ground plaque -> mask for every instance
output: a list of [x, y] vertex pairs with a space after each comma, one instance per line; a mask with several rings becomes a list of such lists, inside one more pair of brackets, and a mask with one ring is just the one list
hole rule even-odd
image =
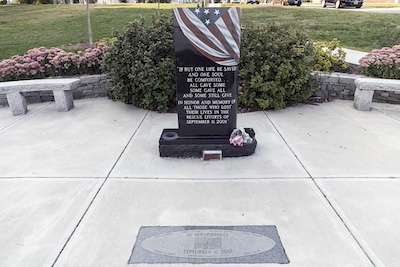
[[179, 129], [164, 129], [159, 144], [161, 157], [201, 157], [204, 150], [221, 150], [224, 156], [243, 156], [252, 154], [256, 146], [253, 129], [246, 128], [255, 142], [236, 149], [228, 143], [232, 131], [236, 128], [237, 118], [238, 67], [240, 55], [240, 23], [241, 9], [236, 7], [226, 8], [174, 8], [174, 38], [176, 65], [177, 89], [177, 108]]
[[192, 226], [180, 227], [177, 226], [173, 227], [141, 227], [128, 264], [151, 263], [190, 263], [194, 264], [217, 263], [240, 263], [245, 264], [268, 263], [289, 263], [275, 226]]

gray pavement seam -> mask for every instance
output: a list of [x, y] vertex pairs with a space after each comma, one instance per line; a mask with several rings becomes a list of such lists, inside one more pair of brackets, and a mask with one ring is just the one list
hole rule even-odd
[[395, 117], [396, 116], [393, 116], [385, 112], [383, 112], [383, 111], [372, 107], [371, 109], [372, 111], [376, 111], [381, 113], [397, 121], [400, 121], [400, 119]]
[[84, 216], [93, 202], [96, 196], [99, 192], [101, 188], [104, 184], [106, 178], [103, 177], [104, 181], [99, 181], [94, 187], [86, 199], [81, 208], [68, 226], [65, 231], [67, 237], [59, 241], [55, 248], [54, 252], [49, 255], [48, 256], [43, 266], [54, 266], [54, 265], [66, 246], [78, 226], [81, 222]]
[[148, 110], [143, 117], [141, 121], [136, 129], [130, 138], [120, 154], [115, 162], [111, 168], [107, 175], [107, 179], [109, 178], [116, 165], [119, 161], [122, 156], [131, 142], [134, 137], [148, 115], [150, 111]]
[[383, 267], [385, 266], [379, 258], [375, 252], [365, 240], [360, 233], [357, 228], [351, 220], [341, 208], [339, 204], [336, 200], [323, 185], [322, 183], [318, 183], [315, 179], [313, 179], [315, 184], [320, 191], [323, 195], [342, 222], [357, 243], [371, 262], [374, 266], [379, 267]]
[[88, 197], [87, 203], [88, 202], [87, 206], [83, 205], [82, 210], [84, 210], [82, 215], [81, 216], [77, 215], [78, 219], [79, 219], [77, 223], [76, 224], [69, 227], [71, 230], [72, 228], [71, 233], [67, 239], [64, 243], [61, 249], [54, 260], [47, 258], [49, 259], [45, 262], [51, 265], [52, 267], [56, 265], [60, 257], [72, 238], [76, 232], [79, 226], [89, 211], [97, 197], [108, 180], [111, 173], [116, 165], [136, 134], [138, 130], [141, 126], [143, 123], [149, 112], [148, 110], [145, 115], [143, 117], [140, 123], [137, 127], [133, 133], [125, 146], [118, 157], [108, 173], [106, 178], [102, 182], [98, 188], [92, 191], [91, 198]]
[[[126, 179], [149, 180], [158, 180], [181, 181], [197, 180], [202, 181], [212, 181], [219, 180], [217, 181], [232, 180], [267, 180], [271, 179], [276, 180], [299, 179], [310, 179], [310, 177], [284, 177], [286, 176], [278, 177], [255, 177], [247, 178], [243, 177], [235, 178], [204, 178], [200, 177], [188, 178], [176, 178], [152, 177], [138, 176], [120, 177], [114, 176], [110, 176], [106, 178], [113, 179]], [[364, 180], [389, 179], [400, 179], [400, 176], [393, 177], [385, 176], [387, 177], [373, 176], [368, 177], [360, 176], [333, 177], [326, 177], [321, 176], [317, 177], [312, 177], [312, 179], [329, 180], [353, 180], [357, 179]], [[3, 177], [0, 177], [0, 180], [13, 179], [46, 179], [50, 180], [55, 179], [101, 179], [105, 179], [105, 177], [72, 177], [42, 176], [35, 177], [19, 176], [7, 176]]]
[[[107, 180], [107, 178], [102, 178], [105, 180], [100, 183], [100, 186], [94, 189], [89, 196], [79, 212], [78, 212], [76, 216], [68, 228], [71, 231], [65, 241], [60, 241], [62, 242], [60, 251], [58, 253], [57, 251], [52, 254], [49, 255], [46, 261], [45, 267], [46, 266], [55, 266], [62, 253], [66, 247], [77, 230], [82, 221], [85, 217], [96, 198], [100, 192], [104, 185]], [[56, 256], [54, 255], [57, 254]]]
[[21, 116], [17, 119], [15, 121], [11, 122], [10, 123], [6, 125], [1, 128], [0, 127], [0, 132], [1, 132], [15, 124], [35, 114], [48, 106], [52, 104], [52, 102], [49, 102], [36, 110], [29, 112], [26, 114]]
[[341, 179], [346, 180], [363, 179], [372, 179], [370, 180], [379, 179], [400, 179], [400, 177], [396, 176], [380, 176], [374, 175], [376, 176], [348, 176], [342, 177], [338, 176], [334, 177], [313, 177], [313, 179], [337, 179], [335, 180]]
[[287, 142], [284, 137], [281, 133], [278, 128], [274, 123], [269, 117], [265, 110], [264, 112], [263, 112], [276, 131], [282, 139], [291, 152], [295, 157], [304, 170], [309, 176], [308, 178], [312, 178], [312, 176], [303, 163], [298, 157], [297, 155]]
[[88, 177], [90, 176], [84, 177], [74, 176], [69, 177], [63, 176], [3, 176], [5, 177], [0, 177], [0, 180], [5, 179], [49, 179], [47, 180], [56, 179], [105, 179], [104, 175], [103, 177], [98, 176], [96, 177]]
[[334, 199], [333, 197], [329, 195], [326, 189], [324, 190], [321, 185], [319, 185], [314, 177], [310, 173], [306, 168], [304, 164], [302, 163], [288, 143], [280, 132], [278, 128], [268, 116], [268, 115], [264, 110], [264, 113], [273, 126], [287, 146], [307, 173], [313, 182], [317, 189], [323, 196], [326, 202], [336, 215], [341, 221], [347, 230], [364, 253], [375, 267], [384, 267], [383, 263], [380, 260], [376, 254], [368, 244], [362, 237], [355, 226], [348, 217], [341, 209], [338, 203]]
[[290, 179], [297, 180], [306, 179], [310, 179], [310, 177], [258, 177], [246, 178], [242, 177], [238, 178], [203, 178], [199, 177], [191, 178], [178, 178], [150, 177], [135, 177], [131, 176], [133, 177], [109, 177], [109, 179], [121, 179], [142, 180], [153, 180], [174, 181], [240, 181], [261, 180], [286, 180]]

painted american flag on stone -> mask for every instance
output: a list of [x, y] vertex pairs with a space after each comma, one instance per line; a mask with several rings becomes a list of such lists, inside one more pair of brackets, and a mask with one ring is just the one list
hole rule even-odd
[[192, 45], [205, 57], [220, 65], [229, 66], [234, 66], [239, 64], [240, 52], [240, 25], [241, 9], [239, 8], [233, 7], [231, 8], [175, 8], [174, 11], [175, 18], [183, 33]]

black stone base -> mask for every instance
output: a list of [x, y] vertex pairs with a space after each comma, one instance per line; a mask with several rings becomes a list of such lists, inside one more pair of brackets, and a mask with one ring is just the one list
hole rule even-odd
[[178, 136], [178, 129], [164, 129], [159, 141], [159, 147], [160, 157], [184, 157], [201, 158], [204, 150], [221, 150], [223, 157], [235, 157], [248, 156], [254, 153], [257, 143], [254, 130], [251, 128], [245, 128], [246, 132], [253, 138], [253, 142], [250, 144], [246, 144], [241, 147], [236, 147], [229, 143], [229, 136], [225, 137], [215, 137], [211, 136], [207, 137], [185, 137], [183, 138]]

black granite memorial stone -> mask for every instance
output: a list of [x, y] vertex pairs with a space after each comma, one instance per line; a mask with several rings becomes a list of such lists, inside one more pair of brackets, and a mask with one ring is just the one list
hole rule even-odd
[[[174, 32], [176, 63], [177, 83], [177, 105], [179, 129], [178, 133], [179, 137], [192, 136], [228, 136], [236, 127], [238, 71], [240, 36], [240, 28], [236, 29], [235, 24], [240, 24], [240, 8], [181, 8], [174, 10]], [[223, 26], [229, 27], [234, 34], [228, 34], [232, 41], [224, 46], [221, 41], [226, 39], [220, 29]], [[218, 26], [218, 21], [222, 21], [222, 26]], [[212, 38], [205, 36], [208, 32]], [[230, 46], [230, 52], [225, 48]]]
[[[245, 156], [253, 153], [256, 146], [256, 140], [250, 144], [246, 144], [246, 148], [234, 147], [228, 143], [232, 131], [236, 128], [237, 120], [238, 65], [240, 56], [240, 22], [241, 8], [231, 7], [233, 8], [174, 8], [174, 33], [177, 86], [177, 108], [179, 129], [164, 129], [159, 142], [160, 148], [160, 157], [201, 157], [204, 150], [221, 150], [224, 156]], [[254, 138], [254, 131], [250, 129]]]

